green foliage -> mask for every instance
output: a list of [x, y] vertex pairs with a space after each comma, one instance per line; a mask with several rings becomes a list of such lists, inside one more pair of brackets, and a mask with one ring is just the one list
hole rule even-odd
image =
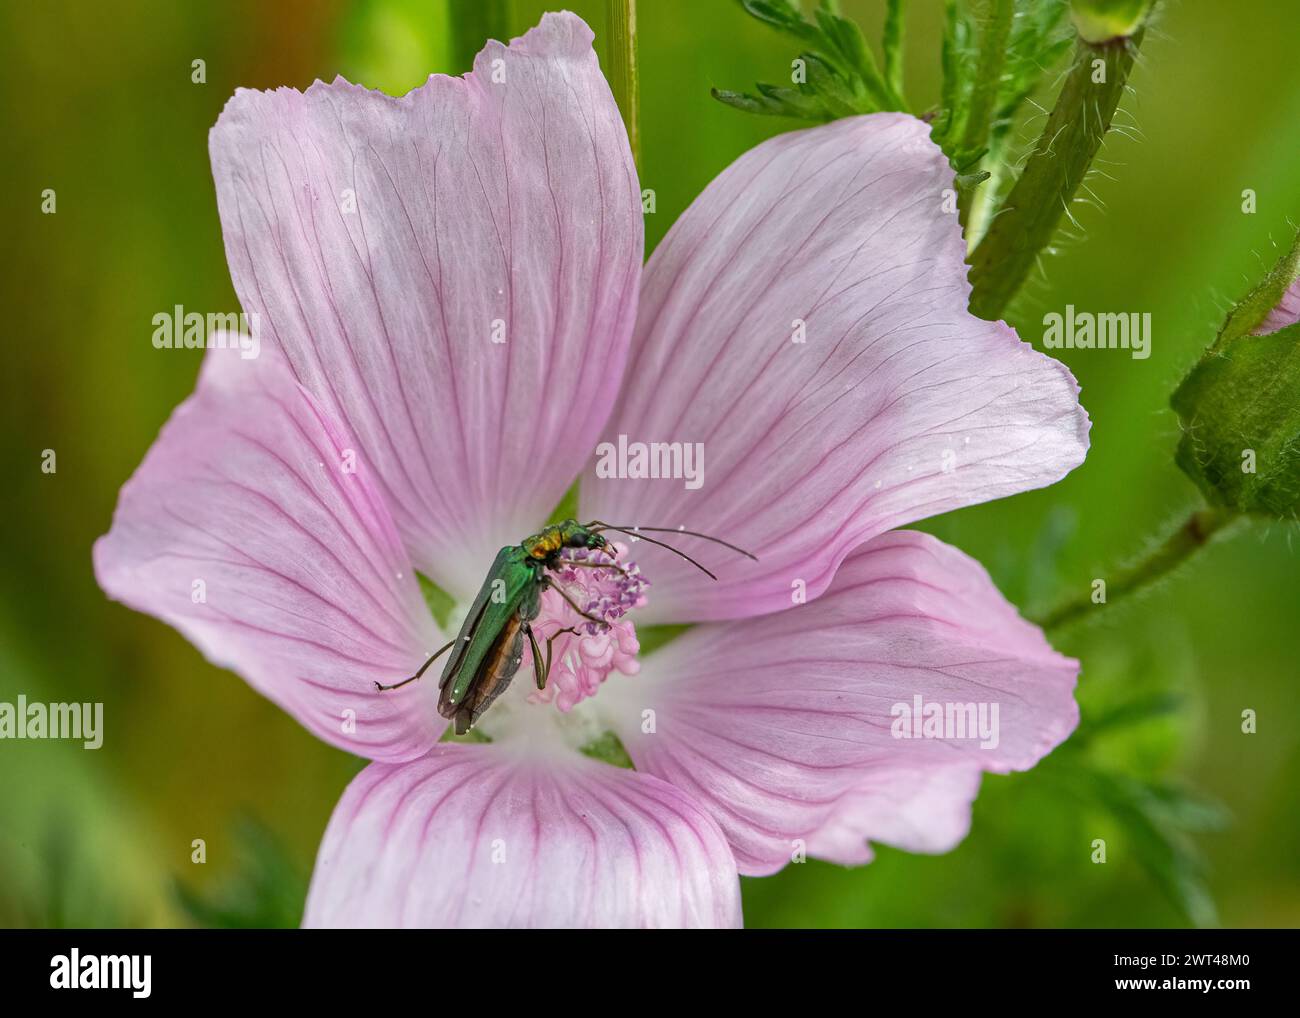
[[[975, 187], [1002, 170], [1010, 131], [1024, 105], [1072, 42], [1064, 30], [1067, 0], [946, 0], [944, 37], [941, 58], [943, 76], [940, 106], [929, 113], [935, 140], [944, 149], [956, 174], [964, 224], [967, 220]], [[807, 79], [784, 86], [760, 83], [753, 94], [713, 89], [718, 100], [746, 112], [821, 122], [869, 112], [908, 109], [902, 82], [903, 2], [888, 1], [881, 46], [885, 68], [882, 76], [859, 27], [823, 1], [809, 18], [793, 0], [741, 0], [743, 8], [752, 16], [806, 46], [801, 58]], [[985, 190], [995, 191], [997, 180]]]
[[581, 747], [581, 752], [591, 758], [618, 767], [628, 769], [634, 769], [634, 764], [621, 741], [614, 732], [607, 732]]
[[1081, 722], [1072, 737], [1046, 761], [1045, 776], [1074, 800], [1074, 808], [1090, 817], [1088, 839], [1102, 836], [1107, 843], [1106, 865], [1136, 864], [1190, 923], [1199, 926], [1217, 926], [1217, 911], [1209, 889], [1207, 869], [1195, 836], [1223, 830], [1231, 819], [1223, 805], [1165, 776], [1185, 749], [1196, 704], [1186, 690], [1187, 677], [1197, 666], [1178, 630], [1151, 633], [1143, 646], [1126, 651], [1091, 654], [1087, 670], [1089, 686], [1080, 692]]
[[[577, 518], [578, 514], [580, 482], [575, 480], [547, 520], [547, 524], [554, 524]], [[526, 535], [520, 535], [521, 539]]]
[[1271, 311], [1277, 307], [1293, 283], [1300, 279], [1300, 231], [1290, 249], [1252, 290], [1230, 309], [1222, 327], [1207, 355], [1218, 353], [1234, 340], [1252, 333], [1260, 326]]
[[640, 656], [644, 657], [679, 637], [693, 627], [688, 624], [641, 625], [637, 627], [637, 636]]
[[1300, 323], [1268, 335], [1240, 337], [1202, 359], [1176, 391], [1172, 401], [1184, 428], [1176, 456], [1177, 462], [1213, 505], [1270, 518], [1293, 520], [1300, 514]]
[[1175, 392], [1171, 401], [1184, 429], [1175, 460], [1214, 506], [1270, 518], [1295, 520], [1300, 509], [1300, 323], [1263, 336], [1252, 335], [1300, 274], [1300, 233], [1290, 249], [1256, 287], [1231, 308], [1216, 339]]
[[455, 599], [448, 593], [426, 576], [417, 571], [416, 575], [422, 594], [429, 609], [440, 629], [445, 632], [448, 628], [451, 614], [455, 606]]
[[999, 318], [1022, 285], [1066, 213], [1103, 142], [1133, 66], [1142, 35], [1142, 31], [1122, 45], [1096, 46], [1079, 40], [1073, 63], [1054, 107], [1020, 175], [971, 257], [972, 312], [990, 320]]
[[[8, 879], [0, 887], [0, 925], [39, 928], [120, 928], [143, 925], [146, 917], [105, 867], [104, 860], [88, 847], [77, 822], [63, 810], [54, 810], [46, 819], [43, 835], [34, 847], [39, 850], [40, 866], [38, 876], [30, 884]], [[0, 865], [12, 862], [0, 851]], [[0, 840], [0, 850], [9, 847]]]
[[756, 84], [756, 94], [713, 89], [711, 94], [721, 102], [746, 112], [820, 122], [864, 113], [908, 109], [902, 90], [902, 0], [889, 0], [884, 37], [885, 73], [881, 72], [858, 24], [837, 14], [832, 0], [821, 0], [810, 19], [792, 0], [739, 0], [747, 13], [805, 46], [792, 65], [791, 85]]
[[234, 867], [223, 875], [222, 881], [213, 889], [200, 891], [178, 880], [174, 890], [181, 906], [196, 924], [205, 927], [231, 929], [266, 928], [295, 928], [300, 924], [309, 881], [276, 834], [262, 822], [248, 814], [235, 819], [233, 832], [236, 859]]
[[1071, 781], [1082, 798], [1103, 807], [1121, 828], [1115, 847], [1131, 855], [1194, 926], [1218, 926], [1217, 912], [1206, 882], [1206, 866], [1192, 835], [1222, 830], [1229, 820], [1227, 812], [1219, 803], [1176, 786], [1138, 779], [1097, 768], [1080, 766], [1071, 773]]

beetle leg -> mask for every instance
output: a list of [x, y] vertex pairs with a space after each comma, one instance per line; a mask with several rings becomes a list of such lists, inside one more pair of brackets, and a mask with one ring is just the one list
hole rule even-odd
[[375, 682], [376, 690], [381, 691], [387, 691], [399, 688], [420, 678], [434, 661], [454, 645], [457, 641], [454, 639], [432, 654], [413, 675], [395, 684], [385, 685]]
[[535, 681], [538, 690], [544, 690], [548, 675], [550, 662], [549, 643], [545, 667], [543, 668], [540, 648], [530, 624], [525, 623], [523, 627], [530, 644]]
[[602, 627], [609, 628], [608, 623], [603, 619], [591, 615], [582, 609], [568, 594], [561, 586], [555, 583], [548, 577], [544, 579], [545, 585], [553, 589], [583, 618]]
[[558, 630], [546, 640], [546, 650], [543, 664], [540, 647], [530, 625], [525, 624], [525, 628], [531, 647], [536, 685], [539, 690], [544, 690], [551, 670], [553, 647], [555, 641], [561, 634], [568, 633], [576, 635], [581, 635], [575, 627], [565, 627]]
[[603, 563], [595, 562], [587, 562], [572, 560], [564, 560], [564, 565], [567, 566], [593, 568], [599, 569], [604, 568], [616, 570], [626, 576], [628, 571], [620, 564], [616, 562]]

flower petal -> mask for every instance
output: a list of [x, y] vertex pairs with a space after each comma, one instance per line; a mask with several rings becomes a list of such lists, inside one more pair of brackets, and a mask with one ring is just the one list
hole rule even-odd
[[658, 548], [635, 549], [656, 589], [647, 614], [656, 621], [738, 618], [786, 608], [794, 580], [804, 581], [809, 599], [824, 591], [848, 551], [885, 530], [949, 510], [1053, 483], [1083, 460], [1088, 423], [1069, 370], [1020, 341], [1009, 327], [969, 315], [965, 248], [956, 216], [943, 210], [954, 176], [924, 123], [902, 114], [877, 114], [777, 136], [744, 155], [712, 182], [659, 245], [646, 269], [627, 385], [604, 435], [609, 443], [700, 443], [706, 468], [696, 488], [679, 479], [601, 479], [594, 464], [582, 487], [583, 518], [689, 528], [725, 538], [760, 555], [757, 565], [686, 537], [678, 543], [720, 574], [717, 583]]
[[387, 694], [374, 690], [375, 681], [390, 683], [411, 673], [441, 642], [393, 524], [362, 463], [350, 473], [353, 443], [298, 385], [279, 356], [265, 349], [257, 360], [243, 360], [234, 349], [212, 349], [206, 357], [196, 392], [177, 409], [139, 468], [122, 489], [110, 532], [94, 545], [97, 581], [111, 597], [175, 626], [214, 663], [233, 670], [326, 741], [372, 759], [405, 760], [427, 752], [446, 725], [436, 712], [435, 685], [421, 682]]
[[[844, 861], [856, 851], [848, 838], [880, 840], [923, 851], [943, 850], [962, 836], [977, 772], [1027, 769], [1063, 740], [1078, 722], [1073, 690], [1078, 664], [1053, 652], [1038, 629], [1020, 618], [973, 559], [925, 534], [894, 531], [877, 538], [845, 560], [829, 590], [818, 601], [759, 619], [698, 627], [647, 657], [637, 678], [607, 686], [596, 701], [641, 771], [660, 776], [694, 797], [713, 813], [736, 851], [742, 874], [762, 874], [781, 868], [804, 839], [808, 849]], [[950, 729], [947, 738], [921, 738], [898, 720], [899, 704], [912, 709], [920, 696], [922, 717], [930, 704], [971, 704], [976, 723], [983, 708], [989, 738]], [[858, 844], [858, 861], [870, 857]]]
[[370, 460], [416, 566], [462, 598], [473, 595], [495, 550], [533, 531], [560, 500], [581, 468], [611, 407], [624, 365], [635, 308], [643, 246], [639, 187], [622, 121], [591, 47], [592, 33], [579, 18], [554, 13], [509, 47], [489, 41], [464, 79], [436, 75], [400, 100], [337, 79], [306, 90], [237, 91], [210, 136], [213, 168], [232, 279], [246, 311], [259, 316], [261, 337], [282, 347], [298, 379], [350, 428]]
[[846, 866], [862, 865], [874, 859], [871, 840], [915, 853], [942, 854], [952, 850], [964, 839], [970, 828], [971, 806], [978, 792], [982, 773], [977, 763], [948, 766], [903, 761], [886, 762], [863, 779], [839, 801], [828, 822], [806, 839], [809, 854]]
[[567, 751], [557, 758], [512, 754], [499, 747], [442, 744], [424, 759], [403, 765], [372, 764], [352, 782], [335, 811], [321, 845], [304, 918], [307, 927], [727, 927], [740, 925], [739, 883], [733, 858], [717, 825], [685, 795], [656, 778], [600, 764]]
[[1267, 335], [1293, 325], [1300, 320], [1300, 279], [1296, 279], [1285, 292], [1276, 307], [1272, 309], [1255, 331], [1255, 335]]

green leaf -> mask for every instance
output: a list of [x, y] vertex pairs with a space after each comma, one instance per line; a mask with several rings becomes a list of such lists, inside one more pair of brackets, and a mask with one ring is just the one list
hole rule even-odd
[[[1007, 151], [1022, 107], [1073, 42], [1076, 34], [1066, 30], [1068, 0], [947, 0], [942, 52], [943, 82], [940, 108], [934, 118], [933, 136], [959, 174], [957, 186], [961, 218], [970, 246], [974, 247], [992, 215], [992, 207], [1013, 159]], [[987, 180], [988, 184], [976, 191], [976, 186]], [[984, 166], [980, 176], [972, 172]]]
[[792, 115], [765, 98], [732, 91], [714, 88], [710, 90], [713, 97], [724, 104], [745, 112], [761, 115], [768, 115], [781, 116]]
[[576, 518], [578, 511], [580, 481], [575, 480], [547, 520], [547, 524], [553, 524]]
[[634, 769], [634, 764], [621, 741], [613, 732], [605, 732], [604, 734], [581, 747], [580, 751], [589, 757], [614, 766], [627, 769]]
[[1159, 690], [1109, 707], [1082, 719], [1070, 742], [1077, 748], [1103, 734], [1158, 718], [1164, 718], [1176, 713], [1185, 706], [1185, 698], [1180, 693], [1164, 690]]
[[688, 624], [641, 625], [637, 629], [637, 636], [640, 657], [644, 657], [679, 637], [693, 627]]
[[891, 0], [885, 26], [886, 75], [882, 76], [870, 48], [857, 23], [840, 15], [836, 4], [824, 1], [814, 10], [811, 20], [790, 0], [741, 0], [741, 6], [749, 15], [799, 42], [807, 80], [792, 79], [792, 86], [757, 84], [757, 94], [712, 88], [714, 98], [741, 111], [761, 115], [777, 115], [818, 122], [883, 110], [907, 110], [901, 86], [902, 1]]
[[1113, 848], [1130, 854], [1155, 880], [1172, 902], [1199, 928], [1218, 925], [1217, 912], [1206, 881], [1206, 867], [1200, 854], [1188, 837], [1189, 833], [1220, 829], [1227, 824], [1228, 813], [1217, 803], [1184, 790], [1094, 770], [1078, 772], [1091, 794], [1120, 823], [1125, 836], [1124, 843]]
[[423, 574], [416, 570], [416, 577], [427, 606], [441, 630], [447, 630], [451, 613], [455, 606], [455, 599], [448, 593]]

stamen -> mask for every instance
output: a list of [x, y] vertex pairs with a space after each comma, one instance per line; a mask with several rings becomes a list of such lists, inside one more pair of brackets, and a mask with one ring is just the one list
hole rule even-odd
[[595, 693], [611, 673], [635, 675], [640, 666], [636, 658], [639, 648], [634, 624], [626, 615], [646, 603], [648, 583], [635, 562], [622, 558], [627, 549], [621, 545], [615, 547], [620, 560], [600, 549], [566, 549], [551, 577], [587, 614], [603, 620], [600, 624], [583, 619], [554, 589], [543, 592], [542, 609], [533, 627], [542, 640], [570, 626], [578, 630], [577, 635], [565, 633], [555, 641], [555, 654], [546, 690], [532, 692], [529, 698], [533, 703], [552, 703], [565, 714], [577, 704]]

